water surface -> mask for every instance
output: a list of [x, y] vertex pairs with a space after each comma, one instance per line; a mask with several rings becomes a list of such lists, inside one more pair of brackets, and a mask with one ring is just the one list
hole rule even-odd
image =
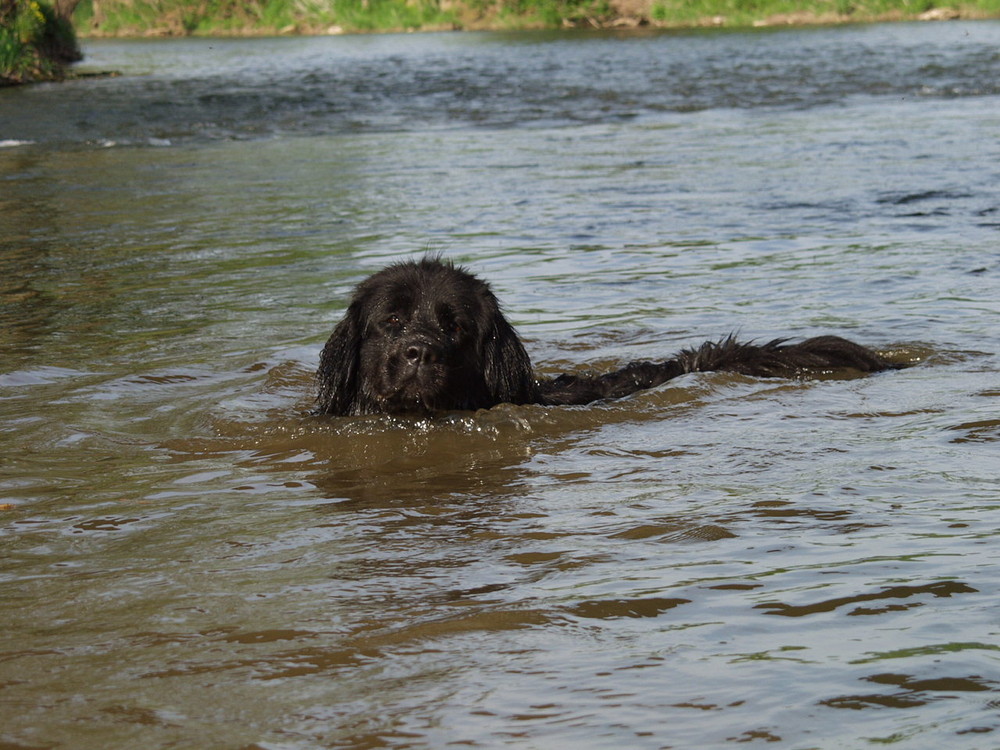
[[[311, 39], [90, 41], [85, 66], [123, 75], [0, 92], [0, 744], [8, 748], [623, 747], [993, 747], [998, 743], [997, 530], [1000, 411], [996, 329], [1000, 312], [1000, 23], [963, 22], [750, 32], [389, 35]], [[430, 251], [454, 259], [490, 280], [541, 372], [610, 368], [739, 330], [748, 339], [838, 332], [920, 365], [872, 377], [774, 381], [715, 374], [690, 375], [624, 401], [574, 408], [512, 407], [426, 420], [309, 417], [317, 355], [356, 282], [388, 262]]]

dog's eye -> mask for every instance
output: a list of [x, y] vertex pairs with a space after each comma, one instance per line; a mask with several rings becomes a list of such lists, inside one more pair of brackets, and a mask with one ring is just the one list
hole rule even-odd
[[400, 316], [398, 314], [392, 313], [386, 317], [385, 322], [385, 326], [392, 328], [398, 328], [402, 323]]

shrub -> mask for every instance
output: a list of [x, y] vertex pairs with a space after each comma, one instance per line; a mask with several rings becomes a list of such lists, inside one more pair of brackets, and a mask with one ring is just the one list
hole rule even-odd
[[38, 80], [51, 80], [63, 77], [66, 64], [80, 59], [80, 53], [72, 27], [68, 21], [57, 16], [50, 6], [37, 0], [0, 0], [0, 85], [9, 85]]

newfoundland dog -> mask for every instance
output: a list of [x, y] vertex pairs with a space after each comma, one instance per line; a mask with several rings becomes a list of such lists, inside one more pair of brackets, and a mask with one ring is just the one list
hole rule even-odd
[[337, 415], [400, 414], [490, 408], [500, 403], [560, 405], [581, 404], [624, 396], [659, 385], [686, 372], [725, 371], [754, 376], [783, 377], [841, 369], [871, 372], [900, 368], [869, 349], [836, 336], [820, 336], [789, 345], [781, 338], [761, 345], [737, 342], [732, 336], [683, 351], [662, 362], [634, 362], [608, 374], [561, 375], [552, 379], [535, 378], [529, 357], [487, 283], [460, 268], [434, 258], [392, 264], [359, 284], [346, 312], [323, 348], [318, 371], [319, 392], [317, 413]]

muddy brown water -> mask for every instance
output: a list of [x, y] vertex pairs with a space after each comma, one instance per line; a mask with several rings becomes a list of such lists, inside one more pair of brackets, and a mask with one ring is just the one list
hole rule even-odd
[[[443, 34], [309, 39], [88, 41], [86, 66], [123, 74], [0, 92], [0, 745], [5, 748], [626, 747], [993, 747], [1000, 743], [997, 532], [1000, 509], [1000, 233], [1000, 23], [958, 22], [736, 33], [640, 34]], [[919, 366], [873, 377], [775, 381], [714, 374], [688, 376], [623, 401], [575, 408], [512, 407], [427, 419], [310, 417], [317, 354], [356, 282], [387, 262], [431, 251], [456, 260], [491, 281], [542, 373], [605, 367], [662, 355], [736, 329], [749, 338], [842, 333]]]

